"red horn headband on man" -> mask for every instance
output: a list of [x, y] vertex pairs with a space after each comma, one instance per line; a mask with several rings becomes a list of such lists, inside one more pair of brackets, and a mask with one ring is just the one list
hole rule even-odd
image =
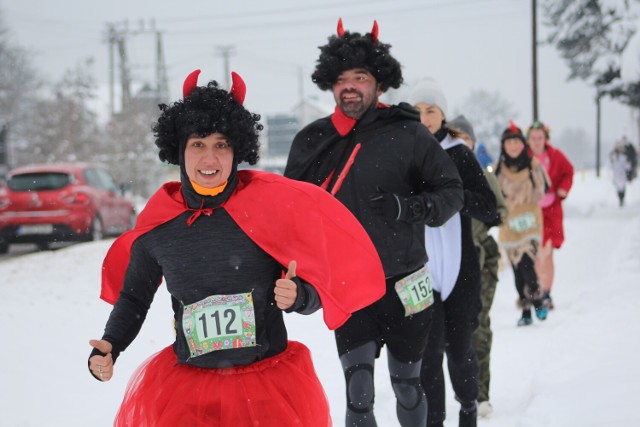
[[[237, 73], [233, 72], [231, 73], [232, 79], [232, 85], [229, 91], [230, 94], [242, 105], [244, 101], [246, 93], [246, 85], [242, 78]], [[183, 98], [186, 98], [193, 90], [197, 85], [197, 81], [201, 70], [197, 69], [190, 73], [186, 78], [183, 84]]]
[[371, 32], [373, 43], [377, 43], [378, 39], [378, 32], [379, 34], [378, 24], [376, 20], [374, 20], [373, 26]]
[[[378, 24], [376, 20], [374, 20], [373, 26], [371, 31], [371, 35], [374, 43], [378, 42], [378, 37], [379, 31]], [[343, 26], [343, 22], [341, 18], [339, 18], [337, 26], [337, 33], [340, 38], [344, 35], [345, 31]]]

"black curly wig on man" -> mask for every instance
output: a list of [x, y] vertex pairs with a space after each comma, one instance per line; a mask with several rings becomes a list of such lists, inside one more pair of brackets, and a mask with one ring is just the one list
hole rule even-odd
[[331, 35], [327, 44], [319, 47], [321, 53], [317, 61], [316, 68], [312, 76], [312, 80], [322, 90], [330, 90], [341, 73], [347, 70], [362, 68], [370, 72], [375, 78], [383, 92], [390, 88], [398, 88], [403, 81], [400, 63], [392, 57], [389, 50], [391, 45], [382, 43], [374, 38], [371, 33], [361, 34], [356, 32], [352, 33], [345, 31], [343, 36]]
[[156, 138], [155, 143], [160, 150], [159, 159], [178, 166], [180, 159], [180, 152], [184, 150], [186, 142], [189, 136], [194, 134], [200, 137], [205, 137], [213, 133], [221, 133], [227, 137], [234, 152], [234, 161], [238, 164], [245, 161], [252, 165], [257, 163], [259, 156], [259, 145], [258, 136], [263, 127], [259, 122], [260, 116], [250, 112], [228, 92], [219, 88], [217, 81], [211, 81], [205, 86], [195, 87], [183, 100], [177, 101], [171, 105], [161, 104], [160, 108], [162, 112], [157, 122], [153, 127], [153, 131]]

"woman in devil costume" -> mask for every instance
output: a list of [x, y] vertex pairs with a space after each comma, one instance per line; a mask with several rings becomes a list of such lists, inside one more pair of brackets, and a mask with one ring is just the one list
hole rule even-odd
[[[101, 340], [90, 340], [93, 350], [89, 359], [89, 369], [96, 379], [106, 382], [113, 377], [115, 361], [137, 335], [163, 276], [173, 304], [176, 341], [144, 362], [131, 379], [115, 421], [115, 426], [323, 426], [331, 426], [327, 399], [317, 377], [307, 348], [299, 342], [288, 341], [282, 311], [309, 314], [323, 307], [325, 323], [333, 330], [345, 322], [351, 313], [377, 300], [384, 292], [384, 272], [374, 247], [357, 220], [335, 199], [317, 187], [263, 172], [237, 170], [240, 162], [256, 163], [258, 156], [259, 117], [243, 108], [244, 84], [236, 73], [231, 91], [221, 90], [215, 81], [197, 88], [198, 69], [185, 80], [183, 100], [161, 107], [162, 113], [154, 129], [160, 159], [180, 166], [181, 182], [167, 183], [150, 199], [133, 229], [116, 240], [104, 260], [101, 298], [114, 305]], [[368, 293], [372, 283], [377, 292]]]

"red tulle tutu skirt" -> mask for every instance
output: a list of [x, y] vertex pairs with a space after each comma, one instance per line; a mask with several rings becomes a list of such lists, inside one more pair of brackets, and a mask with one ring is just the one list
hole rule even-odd
[[332, 426], [327, 398], [315, 372], [308, 348], [301, 343], [290, 341], [286, 350], [278, 355], [246, 366], [223, 369], [205, 369], [179, 364], [171, 346], [157, 353], [142, 364], [132, 376], [114, 424], [119, 427], [290, 427], [328, 427]]

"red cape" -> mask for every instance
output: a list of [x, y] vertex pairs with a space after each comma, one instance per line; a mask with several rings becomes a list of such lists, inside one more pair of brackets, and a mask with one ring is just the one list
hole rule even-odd
[[[238, 172], [239, 182], [235, 191], [222, 206], [249, 237], [283, 266], [287, 266], [292, 259], [297, 261], [296, 275], [315, 287], [322, 301], [324, 320], [330, 329], [335, 329], [344, 323], [352, 313], [371, 304], [385, 294], [385, 279], [381, 261], [368, 235], [354, 216], [337, 200], [319, 187], [306, 183], [292, 180], [270, 173], [244, 170]], [[101, 299], [113, 305], [118, 298], [128, 265], [132, 243], [141, 235], [187, 211], [179, 182], [168, 182], [154, 194], [138, 217], [135, 228], [121, 235], [110, 248], [103, 263]]]

